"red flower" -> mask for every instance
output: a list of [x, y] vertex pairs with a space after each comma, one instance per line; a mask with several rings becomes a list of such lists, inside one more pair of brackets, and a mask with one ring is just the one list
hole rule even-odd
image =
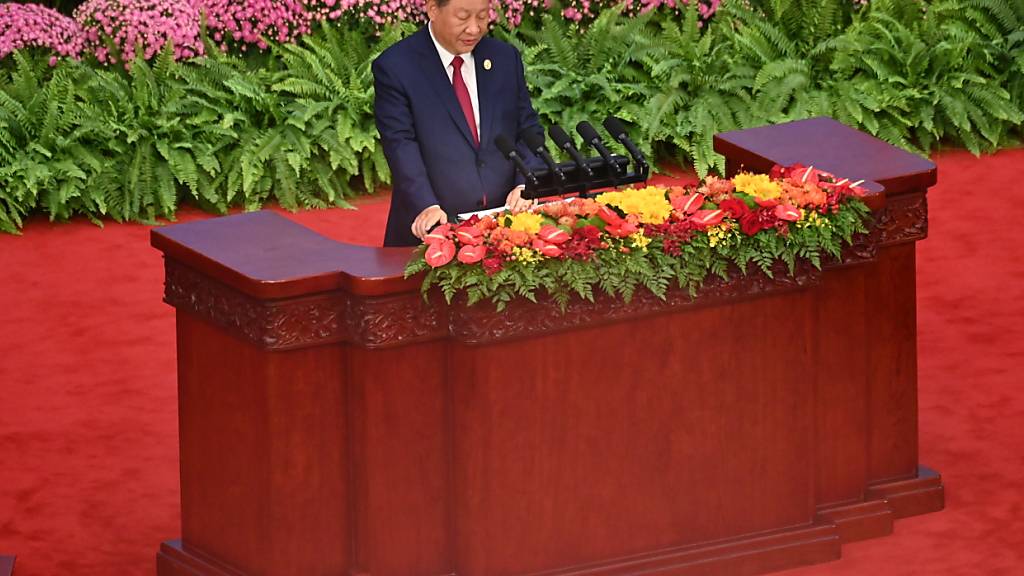
[[617, 238], [624, 238], [638, 231], [638, 227], [637, 224], [624, 220], [620, 220], [620, 222], [616, 224], [610, 224], [605, 227], [605, 232]]
[[551, 244], [562, 244], [570, 239], [570, 234], [564, 230], [556, 226], [548, 225], [543, 225], [538, 233], [538, 237], [544, 241]]
[[500, 271], [503, 267], [503, 263], [501, 257], [494, 256], [482, 260], [482, 266], [486, 274], [490, 276]]
[[696, 212], [705, 201], [705, 197], [701, 194], [697, 193], [686, 195], [672, 195], [670, 199], [673, 208], [684, 214], [692, 214]]
[[738, 219], [742, 218], [751, 212], [750, 208], [743, 200], [736, 198], [729, 198], [719, 203], [719, 208], [725, 211], [733, 218]]
[[762, 230], [774, 227], [778, 219], [775, 215], [774, 210], [769, 208], [761, 208], [755, 211], [752, 211], [740, 221], [742, 233], [753, 236]]
[[690, 221], [702, 229], [719, 224], [725, 216], [725, 211], [718, 209], [714, 210], [698, 210], [691, 216]]
[[437, 226], [424, 237], [424, 243], [431, 244], [438, 243], [450, 239], [453, 227], [450, 223], [446, 223]]
[[752, 213], [740, 221], [742, 232], [747, 235], [752, 236], [759, 232], [764, 228], [762, 224], [754, 213]]
[[487, 251], [487, 247], [483, 245], [464, 245], [459, 251], [457, 257], [459, 261], [465, 264], [473, 264], [483, 259]]
[[799, 209], [791, 205], [779, 205], [774, 208], [774, 214], [777, 219], [794, 222], [800, 219], [801, 213]]
[[563, 253], [560, 247], [547, 242], [539, 238], [535, 238], [532, 243], [532, 248], [538, 251], [544, 256], [554, 258], [559, 256]]
[[473, 225], [465, 225], [465, 224], [455, 229], [455, 235], [461, 244], [475, 246], [481, 244], [483, 241], [483, 234], [480, 229]]
[[601, 205], [596, 214], [607, 224], [613, 226], [623, 222], [623, 218], [611, 208], [606, 205]]
[[424, 258], [428, 265], [434, 268], [443, 266], [451, 261], [455, 255], [455, 243], [447, 239], [443, 239], [429, 243]]
[[573, 235], [574, 239], [580, 238], [589, 245], [596, 246], [600, 243], [600, 231], [595, 225], [586, 225], [574, 230]]

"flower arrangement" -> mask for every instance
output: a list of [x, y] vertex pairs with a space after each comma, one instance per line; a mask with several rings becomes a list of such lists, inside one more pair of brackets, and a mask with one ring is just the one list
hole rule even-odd
[[729, 180], [709, 176], [700, 184], [682, 187], [648, 187], [609, 191], [592, 198], [545, 203], [529, 212], [472, 218], [458, 225], [444, 224], [431, 230], [406, 267], [406, 277], [425, 271], [422, 291], [438, 286], [449, 303], [458, 292], [465, 292], [469, 305], [488, 298], [501, 310], [516, 296], [536, 302], [538, 290], [543, 289], [564, 309], [572, 295], [593, 301], [595, 288], [628, 300], [641, 285], [663, 299], [673, 283], [694, 295], [710, 273], [728, 279], [731, 272], [747, 273], [751, 264], [770, 277], [776, 262], [784, 262], [792, 274], [799, 257], [820, 268], [823, 254], [840, 260], [843, 243], [850, 244], [854, 234], [867, 232], [868, 207], [859, 199], [866, 193], [858, 184], [811, 167], [796, 165], [786, 167], [775, 166], [769, 174], [742, 173]]

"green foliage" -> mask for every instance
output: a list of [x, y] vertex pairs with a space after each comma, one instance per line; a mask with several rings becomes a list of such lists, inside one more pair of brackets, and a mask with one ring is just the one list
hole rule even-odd
[[[596, 122], [613, 113], [631, 125], [631, 136], [652, 159], [693, 166], [700, 175], [725, 169], [711, 142], [715, 133], [826, 114], [904, 148], [925, 154], [942, 145], [965, 146], [975, 154], [1020, 141], [1024, 121], [1024, 0], [875, 0], [856, 10], [850, 0], [751, 0], [725, 3], [710, 22], [699, 28], [695, 2], [681, 18], [664, 11], [631, 18], [609, 8], [584, 27], [548, 11], [511, 31], [500, 27], [494, 33], [518, 46], [523, 55], [534, 104], [544, 123], [571, 127], [584, 118]], [[233, 205], [253, 209], [273, 200], [288, 208], [346, 205], [346, 199], [390, 181], [373, 120], [373, 88], [369, 65], [378, 52], [412, 30], [412, 25], [390, 27], [380, 37], [372, 28], [352, 23], [322, 25], [296, 45], [274, 46], [267, 54], [223, 55], [211, 44], [206, 58], [174, 63], [167, 50], [152, 63], [134, 62], [129, 71], [69, 60], [48, 67], [48, 55], [30, 48], [0, 60], [0, 230], [17, 233], [27, 215], [41, 210], [55, 220], [82, 214], [94, 219], [143, 220], [172, 216], [183, 200], [221, 214]]]
[[[641, 116], [646, 96], [644, 91], [650, 84], [650, 77], [639, 63], [654, 40], [648, 17], [628, 18], [619, 15], [617, 10], [606, 10], [586, 28], [549, 12], [544, 14], [536, 27], [524, 26], [516, 30], [515, 35], [505, 34], [505, 39], [521, 50], [532, 95], [532, 103], [544, 125], [558, 124], [570, 130], [582, 119], [600, 122], [611, 110], [624, 120], [634, 122]], [[638, 140], [646, 145], [649, 140]]]
[[[287, 100], [281, 110], [281, 121], [270, 137], [275, 154], [283, 155], [286, 164], [295, 168], [297, 177], [304, 169], [313, 175], [317, 190], [327, 203], [341, 204], [345, 196], [353, 193], [348, 181], [353, 175], [361, 176], [364, 189], [372, 191], [378, 182], [388, 182], [390, 177], [382, 150], [378, 143], [373, 114], [373, 81], [370, 66], [380, 49], [388, 46], [410, 31], [409, 27], [390, 27], [373, 47], [367, 43], [364, 34], [350, 29], [340, 30], [324, 23], [322, 34], [306, 36], [300, 45], [283, 45], [278, 48], [282, 67], [274, 76], [272, 90]], [[297, 199], [304, 206], [324, 205], [319, 196], [304, 188], [296, 188], [294, 181], [286, 180], [278, 183], [278, 196], [285, 207], [294, 207]]]
[[367, 43], [367, 32], [356, 28], [339, 29], [325, 23], [320, 33], [307, 36], [301, 44], [280, 46], [268, 57], [244, 59], [209, 50], [211, 56], [183, 63], [173, 61], [170, 45], [152, 64], [138, 59], [126, 70], [67, 60], [50, 69], [44, 56], [19, 51], [0, 72], [0, 230], [16, 233], [28, 213], [40, 209], [59, 221], [80, 213], [96, 220], [105, 215], [120, 221], [171, 218], [184, 198], [210, 211], [224, 213], [231, 205], [253, 210], [272, 200], [287, 208], [347, 206], [346, 198], [390, 178], [373, 124], [371, 63], [378, 53], [410, 28], [391, 28], [378, 42]]

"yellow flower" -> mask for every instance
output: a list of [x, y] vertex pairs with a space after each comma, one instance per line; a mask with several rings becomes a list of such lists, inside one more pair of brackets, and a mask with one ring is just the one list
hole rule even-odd
[[541, 214], [529, 212], [523, 212], [509, 216], [510, 221], [508, 228], [525, 232], [529, 234], [534, 234], [538, 233], [543, 223], [543, 217]]
[[707, 231], [709, 238], [709, 246], [714, 247], [721, 243], [727, 244], [728, 242], [731, 229], [730, 225], [723, 223], [708, 228]]
[[672, 211], [672, 207], [666, 196], [666, 190], [660, 187], [651, 186], [641, 189], [628, 189], [604, 193], [596, 197], [597, 202], [616, 207], [626, 213], [635, 215], [642, 224], [661, 224], [668, 218]]
[[633, 247], [640, 249], [645, 252], [647, 251], [647, 245], [651, 243], [651, 239], [643, 234], [644, 233], [638, 231], [630, 235], [629, 238], [632, 242]]
[[805, 228], [813, 226], [819, 228], [830, 227], [831, 225], [828, 220], [824, 218], [815, 210], [803, 210], [803, 216], [797, 223], [797, 228]]
[[539, 253], [531, 248], [523, 247], [516, 247], [512, 249], [512, 260], [526, 263], [539, 261], [543, 258]]
[[768, 175], [760, 174], [740, 173], [733, 178], [732, 181], [737, 191], [745, 193], [763, 199], [771, 199], [778, 198], [782, 192], [782, 188], [778, 183], [771, 181]]

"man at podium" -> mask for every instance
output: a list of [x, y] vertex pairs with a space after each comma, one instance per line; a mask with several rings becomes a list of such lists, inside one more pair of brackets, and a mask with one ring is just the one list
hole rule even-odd
[[507, 205], [514, 210], [528, 209], [532, 202], [521, 198], [522, 179], [493, 143], [497, 135], [516, 138], [526, 129], [541, 129], [526, 87], [522, 59], [516, 48], [486, 35], [490, 19], [489, 0], [427, 0], [428, 25], [384, 51], [371, 65], [375, 81], [375, 119], [392, 176], [393, 190], [385, 237], [385, 246], [415, 245], [434, 225], [454, 219], [456, 214]]

